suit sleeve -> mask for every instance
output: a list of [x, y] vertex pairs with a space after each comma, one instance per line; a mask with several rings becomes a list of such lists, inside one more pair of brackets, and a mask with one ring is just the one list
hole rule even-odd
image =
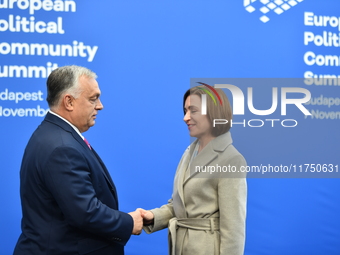
[[102, 236], [115, 242], [125, 245], [129, 239], [133, 228], [133, 220], [131, 216], [127, 214], [111, 208], [101, 202], [97, 197], [91, 179], [91, 172], [86, 160], [82, 154], [74, 148], [64, 146], [56, 148], [50, 156], [44, 168], [44, 173], [45, 183], [55, 199], [66, 220], [70, 225], [91, 233]]
[[[231, 254], [236, 255], [244, 255], [245, 235], [246, 205], [247, 195], [247, 185], [245, 176], [238, 175], [237, 177], [222, 176], [219, 180], [218, 187], [218, 198], [220, 213], [220, 254], [223, 255]], [[236, 166], [238, 170], [240, 167], [246, 165], [244, 158], [240, 155], [238, 155], [227, 162], [232, 166]]]

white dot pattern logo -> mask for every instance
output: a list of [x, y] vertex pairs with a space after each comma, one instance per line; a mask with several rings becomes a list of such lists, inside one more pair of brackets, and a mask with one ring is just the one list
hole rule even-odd
[[277, 13], [275, 14], [279, 15], [290, 9], [300, 3], [304, 1], [305, 0], [244, 0], [244, 6], [246, 10], [250, 13], [252, 13], [258, 10], [259, 11], [261, 16], [259, 19], [264, 23], [268, 22], [270, 19], [268, 16], [272, 13]]

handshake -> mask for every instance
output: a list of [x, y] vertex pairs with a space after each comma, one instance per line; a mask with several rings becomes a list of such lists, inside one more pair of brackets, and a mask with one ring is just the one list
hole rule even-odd
[[151, 211], [147, 211], [143, 209], [139, 208], [138, 208], [133, 212], [128, 213], [133, 219], [133, 224], [134, 222], [132, 233], [134, 235], [140, 235], [142, 231], [143, 226], [149, 225], [153, 223], [154, 219], [154, 216], [152, 212]]

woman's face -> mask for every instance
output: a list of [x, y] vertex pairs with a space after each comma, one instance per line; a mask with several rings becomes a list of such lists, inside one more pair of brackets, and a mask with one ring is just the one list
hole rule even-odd
[[206, 137], [211, 137], [212, 135], [211, 134], [212, 126], [208, 119], [207, 115], [202, 115], [201, 112], [201, 98], [197, 95], [189, 95], [186, 100], [184, 107], [185, 111], [184, 120], [187, 125], [189, 130], [190, 136], [195, 137], [199, 139], [203, 139]]

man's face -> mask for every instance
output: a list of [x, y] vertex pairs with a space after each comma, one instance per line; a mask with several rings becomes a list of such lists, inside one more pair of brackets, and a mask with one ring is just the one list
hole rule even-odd
[[81, 93], [78, 98], [74, 99], [73, 102], [72, 121], [71, 123], [77, 127], [81, 133], [86, 131], [95, 124], [95, 121], [98, 110], [102, 110], [103, 106], [99, 98], [101, 93], [97, 82], [95, 79], [86, 77], [87, 76], [83, 76], [79, 78], [79, 86], [81, 90]]

